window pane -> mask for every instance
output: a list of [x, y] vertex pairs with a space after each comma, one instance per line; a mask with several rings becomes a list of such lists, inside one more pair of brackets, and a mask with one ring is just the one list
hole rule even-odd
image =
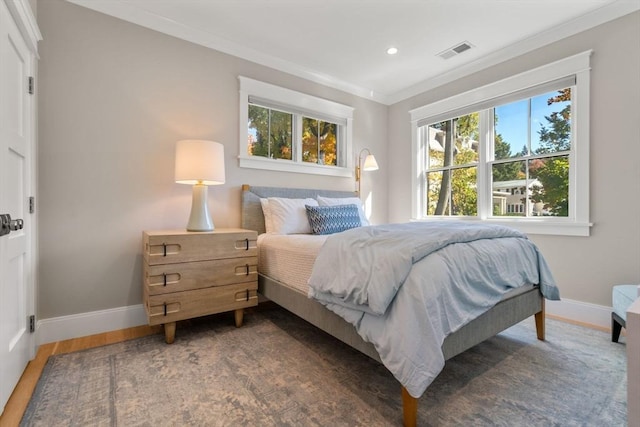
[[292, 114], [266, 108], [254, 105], [249, 105], [248, 112], [248, 144], [247, 151], [249, 155], [283, 159], [292, 159]]
[[477, 167], [469, 167], [467, 168], [454, 169], [451, 173], [451, 215], [472, 216], [477, 216]]
[[497, 160], [520, 156], [528, 154], [529, 114], [529, 99], [519, 101], [494, 108], [494, 158]]
[[273, 110], [271, 110], [270, 129], [271, 154], [273, 158], [292, 160], [292, 114]]
[[428, 125], [425, 133], [427, 140], [425, 144], [428, 148], [429, 159], [428, 164], [429, 169], [458, 165], [477, 163], [478, 159], [479, 119], [479, 113], [473, 113], [464, 116], [434, 124]]
[[558, 216], [565, 217], [569, 216], [568, 200], [569, 198], [569, 156], [558, 156], [541, 159], [534, 159], [529, 161], [529, 174], [532, 181], [530, 201], [531, 200], [533, 206], [532, 211], [532, 215], [539, 215]]
[[450, 122], [447, 121], [427, 126], [426, 133], [425, 133], [427, 140], [425, 145], [428, 147], [428, 162], [427, 169], [442, 167], [444, 164], [445, 139], [446, 131]]
[[526, 161], [516, 161], [505, 163], [492, 165], [492, 195], [493, 215], [498, 216], [526, 216], [527, 207], [526, 172]]
[[338, 125], [333, 123], [323, 121], [305, 117], [303, 117], [302, 148], [302, 161], [307, 162], [328, 165], [338, 165], [337, 146], [337, 131]]
[[248, 114], [248, 139], [247, 154], [255, 156], [270, 157], [270, 150], [268, 134], [269, 124], [269, 109], [253, 105], [249, 105]]
[[477, 167], [469, 167], [428, 173], [427, 177], [427, 215], [477, 216]]
[[531, 134], [531, 146], [532, 152], [536, 154], [551, 153], [568, 150], [570, 149], [571, 137], [571, 89], [567, 88], [559, 91], [550, 92], [531, 99], [531, 117], [532, 121]]
[[478, 159], [479, 133], [479, 113], [472, 113], [453, 120], [453, 124], [455, 131], [455, 147], [453, 155], [455, 165], [463, 165], [473, 163], [477, 163]]
[[[450, 170], [445, 171], [433, 172], [427, 174], [427, 215], [449, 215], [449, 198]], [[441, 188], [445, 188], [445, 190], [441, 192]]]

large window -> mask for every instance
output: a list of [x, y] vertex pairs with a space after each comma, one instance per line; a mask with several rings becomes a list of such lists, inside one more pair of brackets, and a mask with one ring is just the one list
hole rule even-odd
[[245, 167], [336, 176], [351, 176], [351, 136], [352, 108], [337, 103], [239, 76], [240, 82], [240, 166]]
[[475, 90], [411, 111], [414, 134], [414, 188], [413, 206], [415, 219], [476, 219], [506, 223], [531, 233], [585, 235], [589, 234], [588, 207], [588, 154], [589, 146], [588, 127], [589, 51]]

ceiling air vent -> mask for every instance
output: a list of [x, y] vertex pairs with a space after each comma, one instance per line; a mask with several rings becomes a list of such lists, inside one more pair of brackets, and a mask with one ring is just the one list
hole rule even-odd
[[448, 59], [452, 57], [462, 53], [472, 48], [472, 46], [469, 42], [465, 41], [458, 44], [439, 53], [436, 55], [444, 59]]

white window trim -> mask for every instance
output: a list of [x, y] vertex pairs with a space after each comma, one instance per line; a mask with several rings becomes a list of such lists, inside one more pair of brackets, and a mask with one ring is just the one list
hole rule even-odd
[[[590, 115], [589, 102], [590, 80], [590, 58], [592, 51], [590, 50], [513, 76], [418, 108], [410, 110], [412, 134], [412, 221], [450, 220], [477, 220], [506, 225], [516, 228], [526, 233], [580, 236], [589, 236], [591, 224], [589, 220], [589, 133]], [[420, 128], [417, 122], [450, 112], [455, 116], [455, 111], [465, 107], [566, 77], [574, 74], [576, 78], [575, 92], [572, 96], [572, 113], [577, 120], [572, 120], [572, 148], [570, 154], [570, 164], [576, 166], [570, 168], [569, 183], [569, 207], [571, 216], [566, 218], [549, 217], [507, 218], [488, 217], [490, 201], [479, 200], [479, 217], [425, 217], [421, 209], [424, 205], [421, 172], [426, 154], [425, 148], [420, 146]], [[485, 188], [490, 176], [478, 175], [478, 184]], [[480, 149], [480, 162], [486, 163], [487, 155], [485, 147]], [[485, 132], [489, 124], [481, 124], [481, 132]]]
[[[352, 125], [354, 108], [349, 106], [259, 81], [242, 76], [238, 76], [240, 84], [239, 141], [239, 167], [288, 172], [345, 177], [353, 177], [353, 171], [350, 166], [353, 160], [352, 145]], [[284, 159], [270, 159], [258, 156], [247, 155], [248, 113], [249, 96], [253, 96], [291, 107], [297, 110], [315, 112], [323, 116], [329, 116], [338, 118], [347, 123], [343, 126], [344, 136], [342, 147], [338, 147], [339, 155], [345, 157], [344, 166], [331, 166]]]

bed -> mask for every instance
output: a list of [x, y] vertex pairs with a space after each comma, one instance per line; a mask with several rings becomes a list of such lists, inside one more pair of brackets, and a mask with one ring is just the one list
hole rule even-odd
[[[544, 310], [544, 299], [538, 286], [526, 285], [509, 291], [491, 308], [445, 338], [442, 347], [444, 358], [449, 359], [525, 319], [534, 315], [538, 339], [543, 340], [545, 335]], [[293, 287], [259, 271], [258, 293], [375, 360], [382, 362], [381, 358], [374, 345], [360, 337], [355, 327], [317, 301], [308, 297], [308, 293], [303, 289]], [[356, 193], [339, 191], [284, 188], [243, 185], [242, 190], [242, 227], [256, 231], [260, 234], [265, 233], [265, 222], [260, 199], [272, 197], [297, 199], [321, 196], [334, 198], [357, 197]], [[417, 425], [417, 397], [412, 396], [402, 385], [403, 416], [404, 424], [408, 426]]]

